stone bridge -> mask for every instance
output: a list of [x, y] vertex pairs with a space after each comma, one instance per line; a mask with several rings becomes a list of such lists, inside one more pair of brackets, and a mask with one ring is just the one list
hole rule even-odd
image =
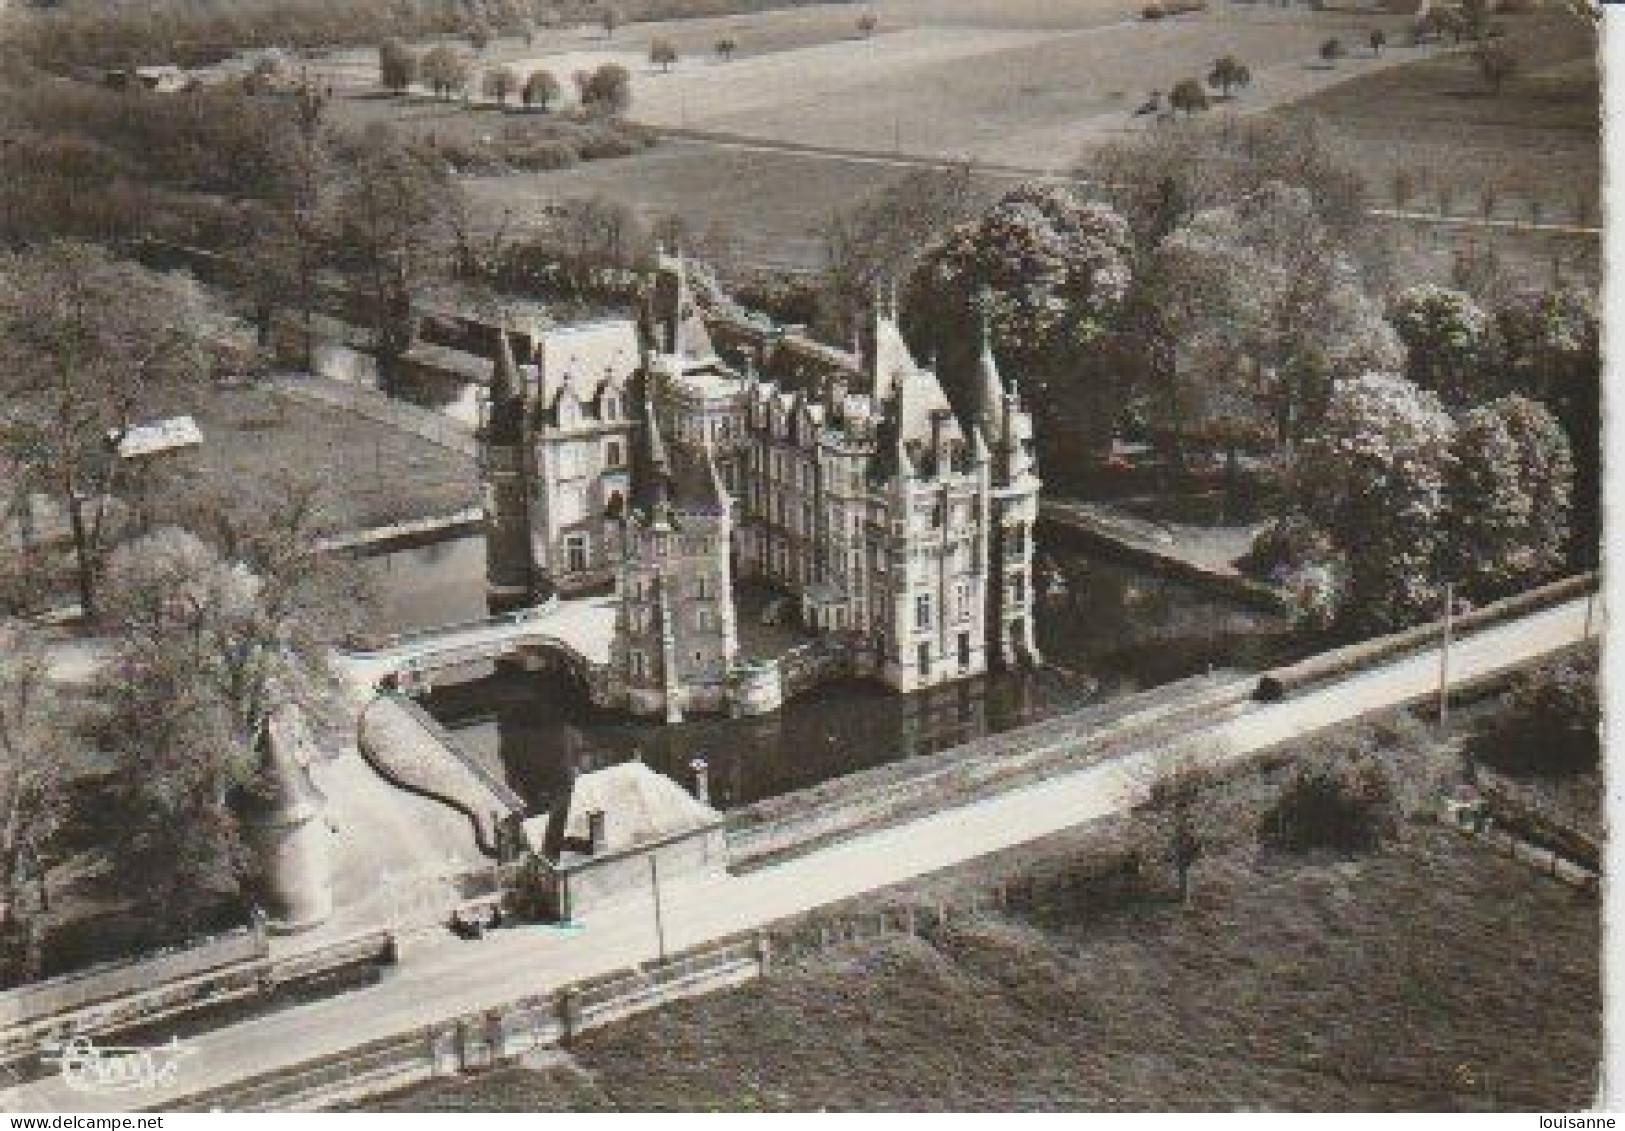
[[606, 691], [617, 605], [611, 596], [564, 600], [556, 598], [545, 604], [496, 617], [401, 633], [378, 649], [342, 653], [342, 663], [359, 681], [376, 688], [393, 677], [405, 684], [429, 682], [435, 672], [466, 664], [518, 656], [541, 664], [553, 659], [579, 679], [598, 702]]

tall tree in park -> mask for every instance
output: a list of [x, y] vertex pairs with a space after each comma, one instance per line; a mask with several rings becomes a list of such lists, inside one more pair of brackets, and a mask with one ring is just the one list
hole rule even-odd
[[1222, 97], [1229, 99], [1233, 91], [1248, 86], [1251, 81], [1251, 70], [1233, 55], [1227, 55], [1216, 60], [1207, 78], [1208, 84], [1221, 92]]
[[[1306, 191], [1273, 183], [1245, 201], [1202, 211], [1142, 259], [1123, 336], [1143, 378], [1153, 386], [1168, 381], [1154, 415], [1162, 427], [1198, 433], [1215, 428], [1235, 459], [1234, 443], [1249, 435], [1289, 445], [1315, 430], [1327, 404], [1332, 383], [1369, 370], [1395, 368], [1404, 360], [1401, 344], [1361, 284], [1359, 268], [1319, 218]], [[1172, 368], [1158, 376], [1149, 353], [1160, 344], [1169, 354], [1161, 363]]]
[[1595, 564], [1600, 537], [1601, 383], [1600, 325], [1594, 295], [1577, 289], [1561, 289], [1522, 299], [1496, 312], [1500, 364], [1506, 385], [1550, 407], [1570, 440], [1575, 468], [1572, 553], [1577, 565]]
[[1188, 116], [1192, 116], [1208, 109], [1210, 104], [1207, 94], [1200, 82], [1193, 78], [1185, 78], [1175, 84], [1170, 94], [1170, 104], [1173, 109]]
[[62, 776], [67, 757], [65, 737], [73, 723], [74, 711], [48, 679], [48, 663], [40, 633], [20, 622], [0, 623], [0, 942], [20, 958], [20, 967], [8, 962], [0, 974], [30, 976], [37, 975], [39, 934], [33, 928], [37, 913], [50, 910], [46, 874], [53, 859], [53, 840], [60, 821]]
[[491, 43], [493, 36], [492, 27], [482, 18], [478, 18], [469, 24], [466, 35], [470, 45], [476, 53], [483, 54]]
[[612, 4], [603, 4], [599, 11], [599, 22], [608, 38], [612, 38], [615, 32], [624, 21], [620, 9]]
[[72, 531], [79, 601], [89, 616], [98, 612], [99, 585], [106, 554], [120, 530], [114, 499], [127, 484], [127, 469], [117, 453], [118, 438], [157, 409], [164, 391], [203, 380], [208, 368], [208, 340], [225, 332], [225, 321], [190, 279], [162, 275], [111, 258], [102, 250], [81, 244], [54, 243], [0, 257], [0, 451], [60, 505]]
[[1490, 338], [1491, 320], [1469, 294], [1431, 284], [1420, 284], [1404, 290], [1395, 301], [1390, 312], [1391, 321], [1405, 345], [1408, 356], [1406, 374], [1419, 385], [1438, 393], [1448, 405], [1459, 406], [1483, 395], [1483, 363]]
[[174, 647], [130, 647], [113, 661], [94, 689], [97, 710], [86, 731], [103, 759], [113, 767], [98, 798], [104, 882], [151, 916], [162, 932], [149, 942], [171, 944], [195, 934], [222, 903], [236, 897], [249, 866], [238, 824], [229, 803], [232, 793], [252, 780], [253, 763], [237, 742], [228, 708], [191, 669], [184, 651]]
[[428, 147], [404, 140], [386, 127], [373, 127], [356, 139], [346, 156], [334, 206], [340, 247], [345, 251], [341, 263], [354, 280], [358, 299], [370, 326], [381, 379], [388, 385], [398, 379], [400, 362], [415, 340], [418, 298], [426, 285], [444, 269], [451, 235], [451, 219], [460, 205], [460, 189], [444, 161]]
[[1358, 634], [1388, 632], [1436, 616], [1443, 594], [1440, 572], [1446, 527], [1447, 486], [1456, 426], [1436, 396], [1402, 377], [1372, 373], [1336, 383], [1319, 431], [1296, 449], [1288, 470], [1286, 496], [1291, 508], [1325, 533], [1332, 549], [1346, 561], [1347, 578], [1335, 618], [1342, 628]]
[[1535, 402], [1519, 396], [1509, 396], [1468, 411], [1460, 420], [1450, 474], [1449, 535], [1444, 571], [1460, 592], [1475, 602], [1494, 600], [1553, 577], [1565, 561], [1573, 468], [1567, 438], [1551, 413]]
[[859, 32], [865, 38], [871, 37], [878, 28], [878, 17], [872, 12], [865, 12], [858, 17], [856, 25]]
[[1048, 422], [1038, 433], [1059, 449], [1071, 438], [1101, 448], [1109, 436], [1115, 392], [1103, 371], [1100, 352], [1130, 284], [1131, 237], [1126, 222], [1110, 206], [1082, 202], [1066, 188], [1030, 185], [1013, 189], [978, 218], [960, 225], [927, 251], [908, 282], [905, 328], [923, 349], [934, 350], [948, 384], [967, 388], [982, 347], [980, 326], [986, 325], [991, 347], [1010, 375], [1022, 374], [1031, 407]]
[[425, 53], [419, 63], [419, 72], [422, 79], [440, 99], [449, 99], [466, 91], [471, 77], [472, 69], [467, 57], [448, 45], [442, 44]]
[[650, 43], [649, 56], [651, 64], [661, 67], [663, 73], [669, 73], [671, 68], [678, 60], [678, 53], [676, 47], [669, 39], [657, 38]]
[[116, 549], [108, 569], [108, 616], [136, 655], [180, 652], [185, 667], [225, 708], [234, 742], [245, 752], [254, 750], [276, 710], [291, 705], [318, 719], [331, 719], [336, 685], [328, 663], [329, 649], [362, 626], [372, 594], [361, 570], [323, 551], [320, 538], [335, 528], [325, 508], [326, 486], [286, 472], [262, 484], [200, 485], [175, 500], [197, 531], [167, 525]]
[[921, 168], [904, 174], [871, 195], [831, 213], [820, 230], [824, 254], [822, 329], [836, 340], [850, 342], [871, 315], [876, 293], [908, 277], [923, 251], [940, 239], [947, 230], [972, 218], [975, 206], [973, 166], [962, 163], [944, 167]]
[[725, 62], [730, 61], [736, 53], [739, 45], [737, 39], [729, 34], [719, 38], [714, 45], [714, 49], [719, 59]]
[[1327, 65], [1335, 65], [1337, 60], [1345, 56], [1347, 50], [1339, 38], [1333, 37], [1324, 41], [1319, 50], [1320, 57]]
[[1253, 197], [1274, 181], [1308, 191], [1316, 211], [1333, 235], [1346, 245], [1368, 226], [1366, 188], [1358, 159], [1344, 140], [1313, 118], [1248, 118], [1174, 120], [1126, 141], [1108, 143], [1076, 171], [1079, 176], [1103, 187], [1107, 198], [1130, 223], [1142, 250], [1149, 249], [1200, 211]]
[[539, 69], [532, 72], [527, 78], [521, 94], [522, 100], [527, 107], [534, 106], [544, 111], [548, 110], [551, 104], [559, 98], [561, 90], [558, 80], [549, 70]]
[[398, 39], [392, 38], [384, 41], [379, 48], [380, 82], [383, 87], [397, 94], [406, 92], [417, 79], [419, 58]]
[[1373, 28], [1368, 35], [1368, 43], [1373, 55], [1380, 57], [1387, 44], [1387, 34], [1382, 28]]
[[510, 67], [500, 66], [486, 71], [483, 79], [482, 93], [502, 107], [506, 105], [509, 96], [519, 90], [519, 78]]

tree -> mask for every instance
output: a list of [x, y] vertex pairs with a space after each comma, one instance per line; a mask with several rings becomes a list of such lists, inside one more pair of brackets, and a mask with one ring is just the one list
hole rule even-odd
[[1512, 50], [1498, 42], [1481, 42], [1474, 50], [1474, 56], [1481, 74], [1494, 93], [1499, 95], [1507, 82], [1514, 76], [1519, 66], [1519, 60]]
[[1319, 50], [1320, 57], [1328, 65], [1335, 66], [1337, 60], [1345, 56], [1346, 50], [1340, 38], [1332, 37], [1323, 42]]
[[1375, 851], [1398, 830], [1401, 811], [1393, 777], [1371, 739], [1362, 735], [1352, 740], [1320, 739], [1299, 759], [1258, 826], [1258, 838], [1266, 848], [1295, 854], [1324, 849], [1349, 854]]
[[1399, 340], [1365, 290], [1357, 262], [1337, 243], [1305, 191], [1273, 183], [1246, 200], [1200, 212], [1141, 260], [1135, 302], [1156, 308], [1125, 331], [1141, 351], [1148, 342], [1165, 338], [1172, 352], [1161, 380], [1176, 382], [1156, 415], [1163, 429], [1212, 434], [1224, 443], [1233, 465], [1237, 456], [1235, 446], [1244, 436], [1289, 445], [1317, 429], [1334, 381], [1400, 365], [1404, 356]]
[[1486, 716], [1467, 739], [1470, 758], [1509, 773], [1558, 777], [1595, 771], [1600, 764], [1602, 751], [1597, 648], [1590, 647], [1548, 662], [1531, 671], [1517, 673], [1498, 710]]
[[1467, 293], [1431, 284], [1418, 284], [1400, 293], [1388, 315], [1407, 350], [1406, 375], [1420, 386], [1438, 393], [1450, 405], [1463, 405], [1479, 391], [1473, 384], [1484, 377], [1480, 366], [1489, 338], [1491, 324], [1488, 316]]
[[632, 97], [630, 72], [619, 64], [605, 63], [583, 77], [578, 73], [577, 83], [583, 105], [606, 113], [617, 114], [625, 112], [630, 106]]
[[483, 77], [482, 91], [487, 97], [495, 101], [499, 107], [505, 107], [509, 95], [519, 90], [519, 78], [510, 67], [500, 66], [487, 71]]
[[380, 67], [380, 83], [387, 89], [398, 94], [406, 92], [416, 80], [419, 63], [418, 57], [399, 40], [392, 38], [384, 41], [379, 47]]
[[121, 436], [158, 407], [162, 393], [202, 381], [208, 369], [207, 341], [226, 334], [226, 322], [192, 281], [113, 260], [99, 248], [59, 242], [0, 256], [0, 434], [0, 449], [30, 480], [53, 495], [70, 522], [80, 603], [87, 616], [97, 614], [99, 582], [106, 553], [118, 534], [114, 499], [128, 483], [127, 468], [115, 449]]
[[1175, 110], [1190, 116], [1209, 109], [1209, 99], [1200, 82], [1193, 78], [1185, 78], [1175, 84], [1170, 94], [1170, 105]]
[[1369, 32], [1368, 43], [1374, 56], [1381, 56], [1387, 43], [1386, 32], [1380, 28], [1374, 28]]
[[873, 298], [883, 288], [909, 276], [922, 253], [954, 226], [971, 219], [974, 213], [974, 169], [963, 163], [949, 166], [923, 168], [906, 173], [865, 198], [831, 213], [820, 230], [824, 256], [822, 328], [837, 341], [850, 341], [872, 313]]
[[1173, 751], [1157, 758], [1145, 768], [1144, 800], [1135, 808], [1135, 815], [1151, 841], [1159, 847], [1153, 850], [1164, 859], [1173, 872], [1181, 905], [1189, 906], [1194, 868], [1217, 837], [1214, 810], [1208, 800], [1218, 786], [1212, 771], [1188, 751]]
[[1326, 533], [1331, 547], [1346, 560], [1348, 590], [1336, 617], [1339, 627], [1357, 634], [1389, 632], [1435, 616], [1442, 596], [1440, 572], [1445, 526], [1446, 487], [1456, 425], [1433, 394], [1396, 375], [1370, 374], [1336, 383], [1319, 431], [1297, 448], [1289, 464], [1285, 496], [1292, 510]]
[[251, 780], [253, 765], [233, 731], [227, 708], [194, 673], [182, 648], [126, 647], [95, 686], [96, 714], [87, 729], [102, 757], [113, 766], [98, 799], [100, 828], [106, 836], [99, 846], [109, 887], [135, 903], [163, 926], [162, 942], [180, 941], [194, 934], [221, 902], [236, 895], [249, 870], [238, 823], [228, 804], [231, 793]]
[[601, 7], [599, 14], [599, 21], [607, 37], [612, 38], [615, 32], [623, 21], [620, 10], [612, 4], [606, 4]]
[[1524, 397], [1510, 396], [1473, 409], [1460, 419], [1450, 477], [1448, 572], [1465, 596], [1476, 602], [1492, 601], [1551, 578], [1562, 567], [1567, 542], [1573, 467], [1568, 440], [1548, 410]]
[[545, 112], [553, 102], [561, 95], [560, 83], [550, 71], [544, 69], [532, 72], [527, 79], [521, 94], [524, 104], [528, 107], [535, 105]]
[[466, 90], [471, 76], [471, 66], [467, 57], [449, 46], [443, 44], [429, 50], [420, 61], [420, 75], [438, 97], [446, 100]]
[[323, 551], [321, 538], [334, 532], [325, 483], [294, 473], [281, 473], [262, 483], [205, 483], [177, 496], [174, 508], [197, 527], [197, 532], [167, 525], [118, 548], [108, 568], [108, 615], [127, 645], [142, 656], [180, 651], [187, 670], [224, 706], [234, 740], [246, 752], [258, 746], [275, 711], [292, 706], [314, 719], [336, 722], [337, 681], [329, 662], [330, 647], [354, 635], [365, 623], [373, 592], [359, 567]]
[[1107, 205], [1082, 202], [1064, 187], [1028, 185], [1011, 190], [977, 219], [960, 224], [926, 251], [910, 278], [905, 296], [905, 324], [912, 338], [938, 351], [939, 370], [950, 384], [968, 390], [982, 349], [981, 326], [986, 325], [992, 348], [1002, 365], [1028, 383], [1033, 406], [1051, 427], [1040, 425], [1039, 435], [1060, 446], [1081, 427], [1087, 443], [1102, 444], [1110, 429], [1112, 390], [1100, 369], [1101, 349], [1130, 283], [1131, 236], [1123, 218]]
[[11, 939], [22, 933], [25, 957], [23, 976], [36, 976], [38, 941], [26, 912], [49, 910], [47, 874], [52, 858], [52, 843], [60, 822], [62, 774], [67, 744], [65, 740], [77, 712], [51, 685], [45, 645], [36, 631], [20, 623], [0, 623], [0, 937]]
[[663, 38], [656, 38], [651, 43], [649, 52], [650, 62], [655, 65], [660, 66], [663, 72], [668, 73], [678, 59], [678, 54], [675, 46], [670, 40]]
[[355, 293], [372, 329], [373, 347], [382, 382], [389, 388], [398, 380], [400, 362], [415, 340], [418, 296], [430, 280], [443, 269], [450, 242], [450, 221], [459, 206], [461, 192], [443, 158], [424, 145], [405, 141], [387, 127], [375, 126], [356, 139], [345, 163], [334, 201], [335, 223], [343, 253], [340, 263], [355, 281]]
[[1574, 485], [1572, 495], [1572, 553], [1577, 564], [1588, 565], [1595, 561], [1599, 537], [1601, 438], [1602, 434], [1600, 328], [1594, 294], [1575, 289], [1559, 289], [1516, 300], [1496, 313], [1496, 350], [1502, 385], [1548, 405], [1569, 439], [1574, 465]]
[[865, 12], [858, 17], [856, 26], [861, 35], [865, 38], [871, 37], [878, 28], [878, 17], [872, 12]]
[[1147, 251], [1199, 211], [1255, 197], [1269, 183], [1276, 182], [1307, 191], [1318, 215], [1338, 239], [1348, 242], [1367, 229], [1369, 201], [1359, 158], [1342, 138], [1311, 117], [1267, 118], [1261, 116], [1210, 120], [1174, 120], [1129, 140], [1104, 144], [1076, 174], [1103, 188], [1108, 199], [1130, 223], [1141, 249]]
[[738, 48], [738, 41], [732, 36], [723, 36], [716, 41], [715, 50], [718, 57], [725, 62], [731, 60]]
[[1224, 98], [1229, 98], [1233, 90], [1243, 88], [1250, 84], [1251, 76], [1249, 68], [1234, 56], [1228, 55], [1215, 61], [1207, 79], [1209, 85], [1219, 90]]
[[482, 19], [478, 19], [471, 23], [467, 30], [467, 38], [471, 46], [478, 53], [483, 54], [489, 45], [493, 37], [491, 26]]

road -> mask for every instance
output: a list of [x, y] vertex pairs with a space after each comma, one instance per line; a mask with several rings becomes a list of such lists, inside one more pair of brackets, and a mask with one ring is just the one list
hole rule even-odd
[[[402, 963], [377, 986], [226, 1027], [193, 1039], [197, 1053], [185, 1060], [167, 1095], [172, 1098], [303, 1061], [651, 959], [657, 951], [649, 904], [640, 897], [590, 920], [578, 932], [531, 926], [501, 932], [473, 944], [440, 935], [404, 951]], [[662, 889], [666, 942], [675, 951], [908, 880], [1123, 810], [1138, 798], [1150, 767], [1170, 752], [1164, 745], [852, 840], [745, 875]], [[1274, 705], [1256, 705], [1236, 718], [1193, 729], [1175, 744], [1181, 752], [1214, 763], [1239, 759], [1271, 746], [1428, 693], [1438, 680], [1439, 653], [1430, 649]], [[1463, 638], [1449, 657], [1453, 678], [1464, 681], [1504, 670], [1578, 641], [1586, 627], [1586, 600], [1581, 598]], [[36, 1112], [121, 1110], [114, 1098], [72, 1093], [55, 1077], [0, 1092], [0, 1109]], [[154, 1093], [149, 1102], [161, 1106], [166, 1094]]]

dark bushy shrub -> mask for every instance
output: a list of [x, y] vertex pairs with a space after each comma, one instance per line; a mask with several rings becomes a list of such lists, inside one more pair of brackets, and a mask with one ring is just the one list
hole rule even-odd
[[1322, 849], [1351, 854], [1374, 851], [1398, 828], [1399, 806], [1387, 769], [1372, 750], [1363, 743], [1355, 748], [1342, 747], [1312, 754], [1300, 761], [1260, 820], [1258, 834], [1261, 845], [1277, 851], [1299, 853]]
[[1582, 651], [1556, 659], [1516, 678], [1502, 700], [1501, 708], [1486, 719], [1469, 739], [1469, 754], [1475, 759], [1508, 773], [1565, 776], [1595, 771], [1600, 763], [1600, 710], [1598, 692], [1598, 652], [1593, 646]]

